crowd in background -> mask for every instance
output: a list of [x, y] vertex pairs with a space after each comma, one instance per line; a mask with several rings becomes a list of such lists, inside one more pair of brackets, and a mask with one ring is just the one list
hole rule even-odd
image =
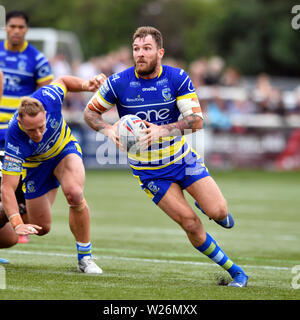
[[[217, 56], [209, 59], [201, 58], [187, 65], [180, 61], [169, 58], [165, 58], [162, 63], [183, 68], [187, 71], [193, 83], [199, 97], [202, 109], [213, 126], [225, 130], [231, 128], [230, 115], [249, 114], [274, 114], [282, 117], [290, 115], [300, 115], [300, 83], [295, 82], [288, 88], [283, 88], [278, 85], [274, 85], [272, 79], [269, 75], [262, 73], [253, 78], [248, 78], [241, 74], [236, 68], [226, 65], [222, 58]], [[70, 65], [65, 58], [63, 54], [58, 54], [55, 58], [50, 61], [55, 77], [65, 74], [72, 74], [87, 79], [96, 74], [103, 72], [107, 76], [121, 71], [133, 65], [131, 49], [122, 46], [119, 50], [114, 51], [102, 56], [94, 57], [89, 60], [79, 64]], [[86, 98], [83, 94], [75, 93], [69, 96], [65, 103], [68, 110], [80, 110], [85, 106]]]

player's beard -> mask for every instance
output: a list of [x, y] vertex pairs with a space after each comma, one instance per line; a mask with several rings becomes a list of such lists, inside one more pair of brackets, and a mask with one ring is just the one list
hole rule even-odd
[[146, 67], [142, 68], [140, 68], [138, 67], [138, 63], [135, 61], [134, 63], [136, 72], [141, 76], [146, 76], [151, 74], [154, 73], [155, 70], [157, 66], [158, 60], [156, 56], [154, 59], [150, 61]]

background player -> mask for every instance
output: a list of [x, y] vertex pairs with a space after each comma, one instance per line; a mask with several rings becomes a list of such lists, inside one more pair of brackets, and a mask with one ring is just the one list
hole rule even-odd
[[[79, 78], [70, 76], [63, 76], [50, 85], [45, 86], [39, 89], [29, 97], [22, 98], [20, 107], [10, 122], [7, 132], [5, 148], [5, 154], [2, 171], [2, 182], [1, 189], [3, 206], [10, 223], [18, 235], [34, 234], [43, 235], [50, 231], [51, 223], [51, 207], [55, 199], [60, 184], [69, 205], [69, 226], [76, 240], [78, 258], [78, 269], [85, 273], [103, 273], [91, 258], [90, 225], [90, 212], [83, 195], [85, 174], [80, 146], [73, 136], [62, 115], [62, 104], [67, 91], [75, 92], [82, 91], [94, 91], [99, 87], [101, 78], [95, 77], [89, 81], [85, 81]], [[24, 223], [19, 212], [15, 192], [21, 173], [25, 194], [28, 219], [28, 224]]]
[[4, 138], [8, 123], [17, 109], [20, 103], [21, 97], [30, 95], [39, 87], [49, 84], [53, 79], [53, 75], [47, 58], [33, 46], [25, 40], [25, 36], [28, 30], [28, 17], [23, 11], [11, 11], [6, 14], [6, 40], [0, 42], [0, 67], [4, 74], [4, 87], [3, 96], [1, 101], [0, 118], [0, 148], [4, 149]]
[[[47, 58], [33, 46], [26, 41], [25, 37], [28, 30], [28, 17], [23, 11], [11, 11], [6, 14], [6, 40], [0, 42], [0, 67], [4, 74], [4, 90], [0, 105], [0, 150], [4, 150], [4, 145], [5, 133], [7, 129], [9, 121], [19, 106], [21, 97], [30, 95], [39, 87], [49, 84], [53, 79], [53, 75]], [[20, 184], [16, 191], [18, 202], [24, 204], [25, 200]], [[18, 241], [24, 243], [28, 242], [28, 237], [20, 236]]]
[[[148, 127], [146, 135], [140, 139], [141, 144], [148, 145], [152, 144], [150, 149], [138, 154], [128, 153], [129, 163], [135, 176], [146, 193], [163, 211], [183, 228], [193, 246], [226, 270], [233, 279], [229, 286], [243, 287], [247, 285], [248, 277], [241, 268], [230, 260], [213, 238], [205, 230], [200, 220], [189, 205], [185, 198], [182, 190], [186, 189], [210, 218], [219, 221], [224, 220], [228, 215], [226, 202], [220, 190], [208, 172], [201, 159], [190, 147], [186, 142], [184, 136], [185, 130], [196, 131], [202, 128], [202, 113], [198, 99], [190, 79], [184, 70], [160, 64], [164, 54], [161, 32], [152, 27], [140, 27], [133, 36], [133, 50], [134, 66], [120, 73], [110, 76], [91, 99], [85, 110], [85, 120], [90, 127], [106, 135], [120, 147], [117, 131], [118, 121], [113, 126], [102, 120], [102, 114], [116, 104], [120, 118], [127, 114], [134, 114], [143, 118]], [[184, 118], [178, 120], [181, 113]]]

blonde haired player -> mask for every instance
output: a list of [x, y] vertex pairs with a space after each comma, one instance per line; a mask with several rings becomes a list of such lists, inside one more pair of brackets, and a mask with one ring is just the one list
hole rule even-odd
[[[93, 260], [91, 254], [92, 247], [90, 239], [90, 211], [83, 194], [85, 171], [83, 166], [81, 149], [62, 115], [62, 108], [63, 100], [68, 91], [74, 92], [81, 91], [95, 91], [103, 81], [105, 76], [103, 78], [95, 77], [88, 81], [72, 76], [62, 76], [49, 85], [42, 87], [30, 96], [22, 99], [18, 111], [11, 120], [8, 128], [2, 172], [2, 183], [1, 187], [3, 207], [10, 223], [18, 235], [35, 234], [42, 236], [48, 233], [51, 227], [51, 208], [60, 185], [69, 205], [69, 225], [76, 241], [78, 261], [78, 269], [85, 273], [101, 274], [102, 271]], [[27, 209], [28, 222], [23, 221], [18, 208], [15, 192], [21, 173]]]

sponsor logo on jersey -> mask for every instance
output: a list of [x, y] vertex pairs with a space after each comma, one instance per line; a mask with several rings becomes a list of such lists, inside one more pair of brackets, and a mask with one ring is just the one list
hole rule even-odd
[[141, 86], [140, 82], [134, 81], [133, 81], [129, 83], [130, 87], [136, 88]]
[[153, 86], [148, 88], [143, 88], [142, 91], [157, 91], [157, 88]]
[[18, 155], [19, 153], [20, 155], [19, 146], [15, 146], [8, 142], [7, 147], [7, 148], [11, 150], [16, 154]]
[[17, 164], [21, 164], [22, 162], [22, 161], [13, 157], [6, 155], [5, 156], [5, 161], [12, 162]]
[[4, 74], [4, 84], [5, 90], [16, 91], [20, 91], [21, 89], [20, 85], [19, 85], [21, 82], [21, 78], [19, 76], [15, 75]]
[[166, 108], [161, 108], [163, 109], [156, 110], [156, 109], [141, 111], [137, 112], [136, 115], [140, 117], [142, 120], [153, 121], [160, 121], [168, 119], [170, 115], [170, 110]]
[[159, 86], [163, 86], [167, 84], [168, 84], [168, 80], [169, 79], [166, 78], [162, 79], [156, 82], [156, 85]]
[[21, 172], [22, 168], [22, 165], [18, 163], [13, 162], [5, 160], [4, 159], [3, 169], [7, 171], [14, 172]]
[[144, 98], [143, 98], [139, 95], [135, 98], [126, 98], [126, 101], [129, 102], [144, 102]]
[[17, 61], [17, 58], [15, 57], [7, 56], [6, 59], [8, 61], [12, 61], [13, 62]]
[[43, 89], [42, 91], [42, 95], [44, 96], [48, 96], [52, 98], [50, 99], [56, 100], [55, 96], [50, 93], [49, 89]]
[[19, 54], [18, 56], [19, 58], [24, 60], [28, 60], [28, 57], [27, 56], [23, 54]]

